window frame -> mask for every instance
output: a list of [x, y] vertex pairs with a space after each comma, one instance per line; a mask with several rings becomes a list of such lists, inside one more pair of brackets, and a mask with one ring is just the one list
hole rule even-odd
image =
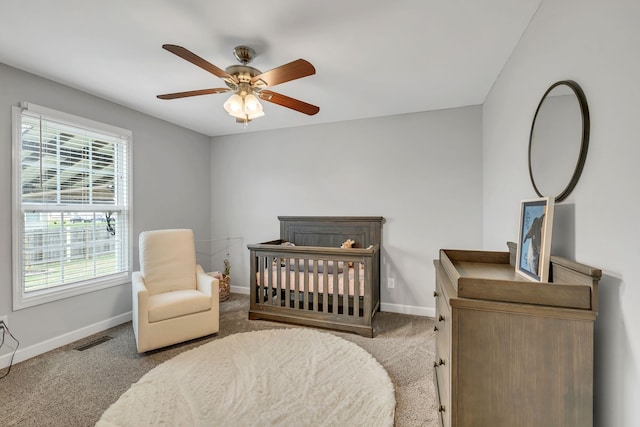
[[[129, 130], [88, 119], [30, 103], [22, 102], [19, 107], [12, 105], [12, 242], [13, 254], [12, 258], [13, 274], [12, 281], [13, 307], [14, 311], [59, 300], [129, 283], [133, 266], [133, 209], [132, 200], [133, 186], [132, 163], [133, 133]], [[63, 124], [114, 136], [123, 137], [127, 140], [126, 145], [127, 190], [126, 203], [127, 230], [125, 234], [127, 249], [127, 270], [105, 276], [83, 280], [35, 291], [25, 292], [23, 281], [23, 223], [22, 180], [21, 172], [22, 166], [21, 152], [22, 148], [22, 114], [25, 111], [39, 115], [43, 118], [53, 120]], [[68, 212], [68, 208], [53, 209], [46, 207], [41, 211]]]

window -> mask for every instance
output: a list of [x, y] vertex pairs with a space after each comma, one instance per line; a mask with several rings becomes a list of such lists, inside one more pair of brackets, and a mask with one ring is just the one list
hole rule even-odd
[[130, 265], [130, 172], [131, 132], [24, 102], [20, 108], [13, 107], [13, 132], [14, 154], [13, 190], [14, 198], [13, 220], [14, 310], [31, 306], [128, 282]]

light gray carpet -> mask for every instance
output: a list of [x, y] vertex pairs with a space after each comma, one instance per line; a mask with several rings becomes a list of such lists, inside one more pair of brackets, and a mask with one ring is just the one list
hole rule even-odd
[[[8, 376], [0, 381], [0, 426], [62, 426], [69, 427], [94, 425], [105, 410], [146, 373], [159, 364], [187, 350], [235, 333], [293, 326], [274, 322], [247, 320], [249, 296], [233, 294], [228, 301], [221, 303], [220, 334], [140, 355], [136, 351], [131, 325], [127, 323], [15, 365]], [[432, 375], [432, 366], [434, 359], [434, 344], [433, 319], [385, 312], [375, 315], [375, 338], [371, 339], [348, 333], [330, 332], [362, 347], [375, 357], [387, 371], [394, 385], [396, 396], [396, 426], [437, 426], [438, 422]], [[112, 339], [84, 351], [74, 350], [79, 346], [108, 334]]]

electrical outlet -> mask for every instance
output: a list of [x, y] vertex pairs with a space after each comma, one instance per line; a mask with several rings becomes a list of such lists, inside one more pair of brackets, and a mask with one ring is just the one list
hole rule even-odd
[[0, 321], [4, 322], [4, 323], [8, 329], [9, 326], [8, 323], [8, 315], [2, 315], [4, 316], [0, 316]]
[[390, 290], [391, 289], [395, 288], [395, 279], [393, 278], [388, 278], [387, 281], [387, 286]]

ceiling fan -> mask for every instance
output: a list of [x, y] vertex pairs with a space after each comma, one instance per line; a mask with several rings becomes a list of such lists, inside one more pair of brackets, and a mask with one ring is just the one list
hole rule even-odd
[[272, 91], [267, 89], [279, 84], [315, 74], [315, 69], [312, 64], [302, 58], [264, 72], [248, 65], [254, 58], [256, 54], [252, 48], [245, 46], [237, 46], [234, 50], [234, 55], [241, 65], [232, 65], [223, 70], [183, 47], [165, 43], [162, 47], [166, 50], [186, 60], [220, 78], [225, 82], [228, 88], [213, 88], [157, 95], [157, 98], [165, 100], [218, 93], [233, 92], [224, 104], [224, 109], [240, 123], [247, 123], [253, 119], [265, 115], [258, 99], [266, 101], [310, 115], [314, 115], [319, 112], [319, 107]]

